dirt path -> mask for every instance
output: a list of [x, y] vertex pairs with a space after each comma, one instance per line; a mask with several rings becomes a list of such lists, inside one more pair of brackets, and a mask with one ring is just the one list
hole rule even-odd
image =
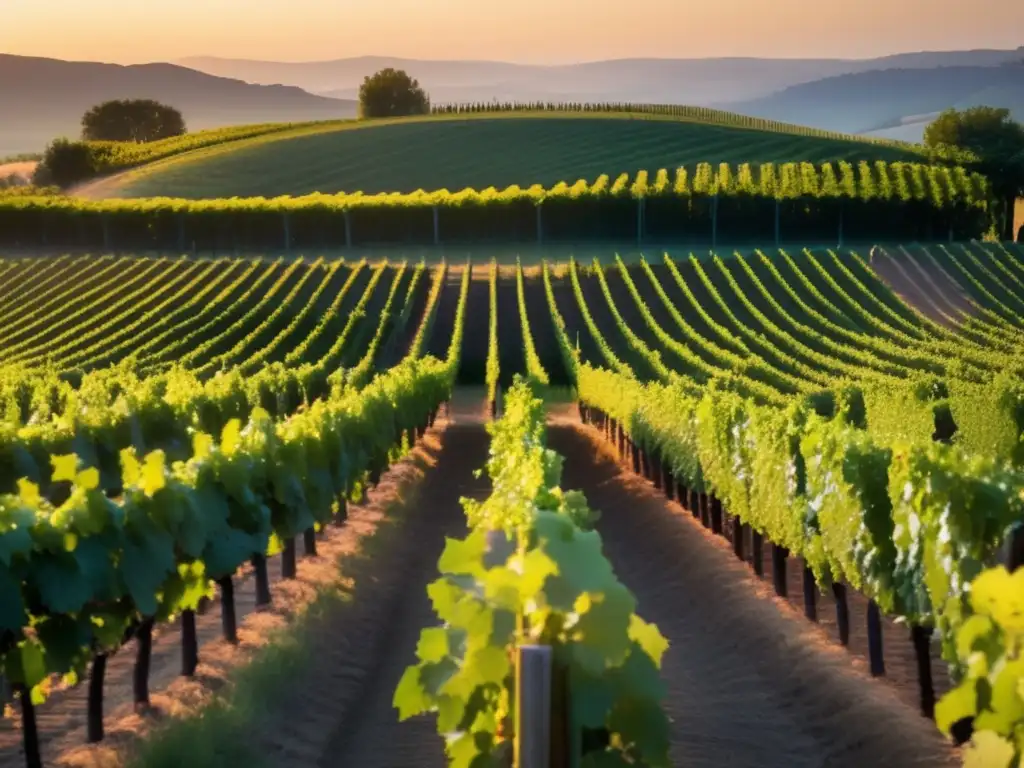
[[884, 249], [879, 248], [877, 256], [872, 256], [869, 263], [871, 268], [901, 300], [934, 322], [947, 327], [954, 327], [954, 319], [949, 313], [949, 308], [940, 306], [939, 297], [925, 285], [920, 284], [910, 272], [909, 260], [902, 255], [897, 256]]
[[27, 183], [31, 180], [32, 176], [39, 162], [35, 161], [20, 161], [9, 163], [0, 163], [0, 179], [4, 179], [11, 176], [18, 176]]
[[357, 704], [343, 720], [337, 720], [319, 764], [322, 768], [349, 767], [368, 768], [443, 768], [447, 763], [433, 717], [422, 717], [400, 724], [392, 703], [394, 691], [406, 667], [415, 661], [415, 650], [421, 629], [438, 624], [424, 588], [437, 577], [437, 563], [447, 537], [465, 536], [465, 517], [459, 501], [460, 496], [485, 497], [490, 485], [486, 477], [474, 478], [472, 473], [486, 462], [489, 440], [483, 426], [483, 400], [459, 391], [452, 405], [451, 420], [445, 434], [446, 448], [420, 490], [417, 514], [430, 523], [411, 544], [402, 560], [401, 591], [388, 610], [379, 637], [374, 639], [374, 661], [353, 702]]
[[785, 766], [789, 768], [940, 767], [959, 764], [930, 721], [917, 714], [891, 687], [860, 672], [846, 651], [828, 645], [820, 632], [784, 604], [773, 600], [747, 567], [737, 561], [725, 541], [714, 539], [678, 506], [669, 503], [644, 481], [621, 472], [605, 445], [596, 443], [597, 432], [585, 430], [567, 417], [553, 417], [549, 433], [549, 446], [566, 456], [564, 486], [583, 490], [591, 504], [604, 512], [598, 528], [617, 574], [638, 598], [640, 615], [656, 624], [672, 643], [662, 667], [669, 691], [665, 704], [672, 721], [672, 764], [689, 768]]

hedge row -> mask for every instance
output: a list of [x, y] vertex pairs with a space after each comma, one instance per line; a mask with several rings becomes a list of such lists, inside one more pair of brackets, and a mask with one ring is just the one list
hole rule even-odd
[[721, 165], [701, 164], [694, 169], [627, 175], [541, 187], [383, 194], [350, 194], [214, 200], [154, 199], [89, 201], [67, 197], [0, 197], [0, 245], [126, 248], [281, 248], [393, 242], [416, 243], [493, 240], [529, 241], [592, 238], [715, 240], [720, 237], [786, 240], [978, 237], [988, 226], [988, 186], [984, 177], [959, 168], [903, 163], [841, 163], [816, 166], [809, 163]]

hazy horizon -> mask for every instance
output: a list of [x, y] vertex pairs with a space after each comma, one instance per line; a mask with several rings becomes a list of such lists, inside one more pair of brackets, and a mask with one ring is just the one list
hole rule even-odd
[[501, 9], [467, 0], [393, 0], [387, 4], [357, 0], [348, 9], [329, 5], [322, 0], [249, 0], [180, 0], [171, 6], [150, 6], [126, 0], [3, 0], [0, 53], [127, 64], [167, 61], [200, 56], [302, 63], [363, 56], [442, 60], [482, 60], [526, 64], [565, 64], [628, 58], [709, 58], [728, 57], [798, 59], [819, 58], [865, 59], [905, 52], [977, 49], [1015, 49], [1024, 42], [1024, 3], [1011, 8], [1005, 0], [979, 0], [940, 12], [927, 0], [864, 0], [855, 4], [813, 2], [809, 0], [721, 0], [716, 5], [683, 6], [683, 0], [642, 0], [629, 4], [604, 0], [525, 0]]

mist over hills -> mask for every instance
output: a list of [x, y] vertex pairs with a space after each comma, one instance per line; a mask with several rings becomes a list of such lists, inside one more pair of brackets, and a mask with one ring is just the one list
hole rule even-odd
[[435, 61], [376, 56], [296, 63], [200, 57], [182, 59], [175, 62], [208, 73], [263, 84], [284, 83], [338, 98], [355, 98], [364, 76], [387, 66], [404, 69], [420, 80], [435, 102], [558, 99], [597, 101], [638, 101], [693, 104], [707, 106], [761, 98], [788, 87], [833, 76], [893, 68], [931, 68], [939, 66], [994, 66], [1013, 59], [1017, 52], [1001, 50], [906, 53], [866, 60], [733, 58], [677, 59], [624, 59], [551, 66], [518, 64], [492, 61]]
[[129, 66], [0, 54], [0, 156], [41, 150], [54, 136], [78, 136], [80, 116], [92, 105], [112, 98], [150, 98], [170, 103], [183, 112], [190, 130], [245, 123], [354, 117], [359, 86], [364, 77], [386, 66], [407, 69], [427, 89], [435, 103], [510, 100], [673, 103], [717, 107], [737, 112], [835, 130], [920, 141], [926, 121], [944, 108], [984, 104], [1009, 107], [1020, 120], [1024, 115], [1024, 49], [982, 50], [904, 53], [870, 59], [765, 59], [761, 58], [623, 59], [550, 66], [491, 61], [425, 60], [372, 56], [297, 63], [203, 57]]
[[41, 150], [50, 139], [59, 136], [78, 137], [81, 117], [92, 106], [107, 99], [128, 98], [151, 98], [171, 104], [182, 111], [190, 130], [236, 124], [337, 118], [355, 116], [356, 102], [325, 98], [310, 94], [297, 87], [284, 85], [265, 86], [214, 76], [174, 64], [160, 63], [125, 66], [92, 62], [78, 62], [0, 54], [0, 156]]
[[793, 122], [826, 129], [891, 137], [920, 141], [926, 123], [939, 112], [949, 107], [964, 108], [981, 105], [1009, 108], [1017, 120], [1024, 120], [1024, 54], [1019, 61], [998, 66], [945, 66], [929, 69], [892, 69], [836, 76], [790, 87], [760, 99], [728, 103], [724, 108], [754, 116]]

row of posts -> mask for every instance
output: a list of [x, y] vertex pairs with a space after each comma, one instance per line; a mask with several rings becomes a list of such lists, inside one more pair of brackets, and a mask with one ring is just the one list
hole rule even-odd
[[[633, 441], [618, 421], [582, 402], [578, 406], [581, 420], [601, 431], [604, 438], [615, 447], [620, 460], [636, 474], [647, 479], [671, 501], [675, 500], [713, 533], [730, 540], [735, 557], [746, 563], [746, 542], [751, 544], [750, 558], [752, 567], [758, 577], [764, 577], [763, 547], [766, 540], [762, 534], [726, 511], [717, 497], [688, 488], [675, 478], [663, 457], [652, 455]], [[917, 664], [920, 710], [925, 717], [934, 718], [935, 702], [931, 657], [932, 627], [912, 625], [910, 631]], [[866, 616], [870, 673], [877, 677], [885, 675], [881, 610], [875, 601], [868, 599]], [[836, 581], [831, 585], [839, 643], [849, 646], [850, 621], [847, 586]], [[771, 548], [771, 569], [774, 592], [781, 597], [788, 597], [787, 564], [790, 553], [786, 548], [769, 541]], [[1011, 572], [1024, 565], [1024, 524], [1009, 530], [1000, 559]], [[818, 587], [812, 571], [804, 566], [802, 577], [804, 613], [807, 619], [814, 622], [818, 620]], [[967, 743], [973, 731], [971, 720], [966, 719], [954, 725], [953, 736], [959, 744]], [[726, 524], [732, 530], [726, 534]]]
[[[636, 202], [636, 241], [638, 245], [643, 242], [646, 230], [646, 198], [638, 198]], [[718, 247], [718, 220], [719, 198], [716, 194], [711, 198], [711, 248]], [[284, 249], [290, 252], [292, 243], [291, 224], [291, 215], [287, 212], [282, 212]], [[441, 236], [439, 207], [435, 205], [432, 209], [433, 225], [433, 246], [441, 246]], [[112, 251], [114, 247], [108, 216], [102, 216], [103, 246], [105, 250]], [[178, 215], [178, 251], [185, 252], [189, 247], [186, 236], [184, 216]], [[543, 212], [543, 205], [536, 205], [536, 243], [544, 243]], [[775, 205], [774, 237], [776, 246], [781, 246], [781, 203], [777, 200]], [[345, 225], [345, 244], [348, 249], [353, 247], [352, 227], [350, 212], [346, 209], [343, 213]], [[845, 219], [841, 208], [839, 214], [837, 239], [838, 247], [842, 247], [844, 242], [843, 224]], [[949, 233], [949, 242], [953, 241], [954, 234], [951, 226]], [[196, 253], [196, 246], [194, 241], [190, 249]], [[44, 246], [46, 241], [44, 229]]]
[[[142, 618], [133, 625], [123, 638], [123, 644], [134, 638], [136, 642], [136, 659], [133, 671], [133, 698], [136, 711], [142, 713], [150, 708], [149, 679], [154, 621], [150, 618]], [[92, 659], [88, 686], [87, 709], [87, 743], [97, 743], [104, 739], [103, 706], [104, 677], [110, 652], [98, 652]], [[203, 598], [196, 611], [182, 611], [180, 624], [181, 644], [181, 676], [194, 677], [199, 661], [199, 652], [196, 617], [209, 611], [210, 600]], [[43, 768], [40, 747], [36, 713], [29, 691], [15, 685], [21, 707], [23, 746], [26, 768]], [[215, 580], [218, 587], [223, 639], [232, 645], [238, 645], [237, 618], [232, 574]], [[255, 583], [256, 611], [265, 610], [272, 604], [267, 559], [264, 554], [255, 554], [250, 561]], [[297, 547], [295, 537], [285, 541], [281, 556], [281, 578], [288, 580], [297, 578]], [[422, 438], [428, 428], [433, 426], [438, 412], [435, 407], [424, 423], [404, 433], [410, 448]], [[302, 533], [304, 556], [317, 556], [316, 531], [311, 528]], [[340, 526], [347, 518], [347, 499], [342, 495], [338, 501], [338, 509], [332, 522]], [[384, 466], [378, 461], [370, 469], [370, 485], [378, 485]], [[321, 528], [320, 534], [325, 536], [326, 528]]]

